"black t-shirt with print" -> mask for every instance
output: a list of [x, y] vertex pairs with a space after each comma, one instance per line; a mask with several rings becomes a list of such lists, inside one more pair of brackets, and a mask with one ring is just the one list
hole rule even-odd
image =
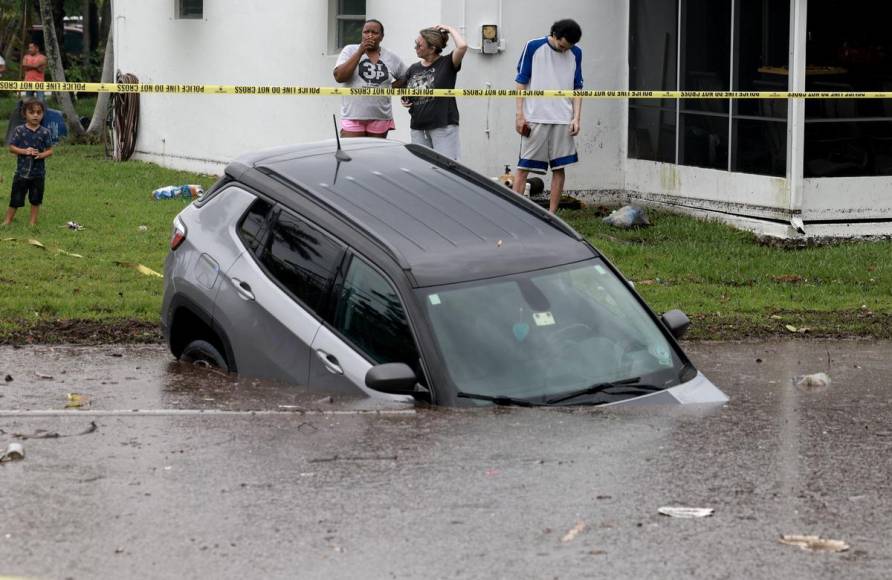
[[[412, 104], [409, 110], [411, 118], [411, 128], [421, 130], [440, 128], [459, 124], [459, 115], [455, 97], [411, 97]], [[461, 64], [457, 67], [453, 64], [452, 54], [442, 55], [427, 68], [419, 62], [409, 66], [406, 75], [406, 88], [421, 89], [450, 89], [455, 87], [456, 80]]]

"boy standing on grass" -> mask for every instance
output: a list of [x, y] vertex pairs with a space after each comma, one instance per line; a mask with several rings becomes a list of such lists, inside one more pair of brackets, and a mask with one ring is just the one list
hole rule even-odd
[[51, 131], [40, 124], [45, 112], [44, 102], [30, 97], [23, 102], [22, 107], [26, 123], [16, 127], [10, 140], [9, 151], [17, 156], [17, 167], [13, 179], [10, 203], [3, 225], [11, 224], [17, 209], [23, 207], [26, 194], [31, 207], [29, 224], [34, 227], [37, 223], [38, 212], [43, 200], [45, 175], [45, 159], [53, 154]]

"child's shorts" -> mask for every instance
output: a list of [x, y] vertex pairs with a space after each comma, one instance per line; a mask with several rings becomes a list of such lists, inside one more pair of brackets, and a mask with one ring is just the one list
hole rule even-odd
[[41, 205], [43, 200], [45, 177], [23, 178], [15, 175], [12, 185], [11, 197], [9, 207], [14, 208], [19, 208], [24, 206], [24, 202], [26, 195], [31, 206], [37, 206]]

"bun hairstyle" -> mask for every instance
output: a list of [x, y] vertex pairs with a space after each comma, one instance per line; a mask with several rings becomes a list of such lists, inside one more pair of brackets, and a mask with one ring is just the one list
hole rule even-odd
[[448, 32], [444, 30], [432, 28], [421, 29], [420, 33], [421, 37], [425, 40], [430, 47], [434, 49], [437, 54], [440, 54], [448, 42], [449, 38]]

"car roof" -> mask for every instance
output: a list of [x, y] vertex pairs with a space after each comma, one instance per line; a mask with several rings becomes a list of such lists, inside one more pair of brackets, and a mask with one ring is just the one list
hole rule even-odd
[[332, 211], [387, 249], [405, 270], [410, 270], [416, 286], [439, 285], [486, 278], [562, 265], [591, 258], [596, 254], [580, 235], [562, 221], [535, 204], [487, 178], [426, 148], [383, 139], [343, 139], [343, 152], [349, 160], [338, 160], [336, 140], [274, 148], [243, 156], [232, 163], [226, 173], [236, 176], [249, 167], [288, 185], [296, 195], [294, 200], [286, 196], [277, 201], [298, 210], [297, 195], [308, 197]]

